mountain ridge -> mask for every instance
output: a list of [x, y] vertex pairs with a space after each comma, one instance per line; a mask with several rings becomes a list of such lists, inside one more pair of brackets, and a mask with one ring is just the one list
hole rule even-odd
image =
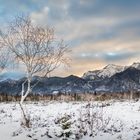
[[138, 62], [134, 62], [132, 65], [128, 66], [122, 66], [113, 64], [109, 64], [102, 69], [98, 70], [90, 71], [84, 73], [82, 77], [82, 78], [87, 79], [91, 79], [92, 81], [92, 79], [96, 80], [96, 78], [99, 79], [113, 76], [115, 74], [121, 72], [130, 67], [133, 67], [140, 70], [140, 63]]
[[[33, 90], [33, 94], [40, 94], [44, 95], [48, 94], [59, 93], [69, 94], [70, 92], [71, 94], [78, 93], [76, 94], [85, 93], [102, 93], [100, 92], [109, 93], [113, 93], [128, 92], [132, 91], [139, 92], [140, 90], [140, 63], [133, 63], [132, 65], [128, 66], [119, 66], [111, 64], [112, 65], [107, 65], [107, 66], [100, 70], [93, 71], [89, 71], [87, 75], [83, 75], [83, 77], [79, 77], [74, 75], [72, 75], [65, 77], [41, 77], [37, 76], [33, 77], [33, 79], [31, 83], [33, 85], [37, 82], [38, 82], [37, 86], [35, 86]], [[16, 80], [12, 79], [8, 79], [0, 81], [0, 93], [4, 93], [12, 95], [20, 95], [21, 91], [21, 86], [24, 81], [25, 81], [25, 77], [20, 78], [22, 79]], [[26, 88], [27, 84], [25, 84]], [[91, 76], [92, 78], [89, 77]]]

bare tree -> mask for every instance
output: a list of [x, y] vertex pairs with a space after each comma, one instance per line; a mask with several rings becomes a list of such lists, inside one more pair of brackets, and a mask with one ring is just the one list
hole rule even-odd
[[[51, 72], [58, 68], [61, 64], [66, 64], [68, 59], [67, 60], [66, 54], [69, 50], [62, 40], [58, 41], [55, 36], [54, 29], [52, 28], [46, 27], [46, 28], [38, 26], [33, 24], [30, 17], [20, 16], [22, 17], [17, 17], [14, 21], [10, 23], [5, 33], [3, 31], [1, 34], [1, 45], [9, 47], [11, 51], [15, 56], [15, 61], [17, 60], [25, 66], [26, 71], [27, 75], [26, 76], [26, 80], [23, 82], [22, 87], [20, 105], [24, 115], [25, 117], [25, 114], [23, 108], [23, 102], [28, 95], [30, 92], [31, 94], [32, 88], [37, 85], [36, 84], [32, 86], [31, 87], [31, 82], [34, 75], [37, 75], [46, 76]], [[25, 88], [25, 83], [27, 83], [27, 88]]]
[[5, 69], [8, 64], [8, 63], [9, 58], [8, 60], [9, 53], [6, 51], [8, 50], [4, 48], [0, 48], [0, 73]]
[[[9, 51], [8, 47], [7, 47], [3, 45], [1, 44], [3, 44], [1, 38], [0, 41], [0, 73], [9, 65], [7, 64], [11, 62], [9, 61], [10, 59], [9, 58], [10, 56], [9, 53], [10, 55]], [[0, 35], [2, 35], [2, 33], [0, 30]]]

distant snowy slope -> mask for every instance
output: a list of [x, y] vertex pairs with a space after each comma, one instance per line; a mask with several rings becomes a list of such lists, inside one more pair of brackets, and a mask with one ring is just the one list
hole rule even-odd
[[82, 78], [87, 79], [96, 79], [98, 75], [98, 73], [101, 71], [97, 70], [94, 70], [96, 71], [89, 71], [85, 73], [84, 73]]
[[120, 66], [112, 64], [110, 64], [108, 65], [101, 70], [99, 71], [98, 76], [100, 77], [104, 77], [102, 78], [106, 77], [110, 77], [117, 73], [124, 71], [126, 67], [124, 66]]
[[136, 69], [140, 70], [140, 63], [138, 62], [133, 63], [132, 65], [128, 66], [122, 66], [111, 64], [108, 65], [103, 68], [104, 69], [99, 70], [89, 71], [83, 74], [82, 78], [86, 79], [97, 80], [108, 77], [109, 78], [117, 73], [123, 72], [125, 70], [130, 67], [136, 68]]
[[130, 66], [135, 68], [139, 70], [140, 70], [140, 63], [136, 62], [138, 63], [134, 63]]
[[83, 78], [86, 79], [98, 79], [103, 78], [110, 77], [117, 73], [124, 71], [126, 68], [125, 66], [120, 66], [112, 64], [110, 64], [108, 65], [102, 69], [101, 70], [89, 71], [85, 73], [84, 72]]

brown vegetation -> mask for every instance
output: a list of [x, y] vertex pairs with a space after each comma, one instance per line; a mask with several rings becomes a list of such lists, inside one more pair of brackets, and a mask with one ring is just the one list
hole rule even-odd
[[[55, 100], [58, 101], [101, 101], [114, 99], [119, 100], [128, 99], [126, 100], [132, 99], [136, 99], [140, 98], [140, 92], [133, 92], [135, 93], [130, 92], [128, 93], [108, 93], [104, 94], [106, 93], [95, 94], [89, 93], [73, 94], [65, 94], [61, 93], [54, 95], [50, 94], [44, 95], [35, 95], [31, 94], [27, 97], [25, 101], [44, 101], [42, 100], [49, 101]], [[2, 93], [0, 95], [0, 102], [15, 101], [13, 102], [18, 101], [20, 101], [21, 96], [19, 95], [14, 95], [14, 96]]]

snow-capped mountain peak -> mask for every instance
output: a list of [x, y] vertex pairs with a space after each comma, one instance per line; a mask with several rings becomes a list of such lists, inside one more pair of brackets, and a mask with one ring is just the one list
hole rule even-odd
[[112, 64], [110, 64], [108, 65], [101, 70], [100, 71], [98, 74], [99, 77], [104, 77], [102, 78], [106, 77], [110, 77], [117, 73], [118, 73], [124, 70], [125, 68], [125, 66], [120, 66]]
[[86, 79], [99, 79], [97, 78], [101, 79], [100, 78], [110, 77], [117, 73], [124, 71], [127, 67], [125, 66], [120, 66], [112, 64], [109, 64], [102, 69], [101, 70], [89, 71], [85, 73], [84, 72], [83, 78]]
[[140, 70], [140, 63], [138, 62], [136, 62], [132, 64], [131, 67], [133, 67]]
[[99, 70], [94, 70], [96, 71], [89, 71], [83, 74], [82, 78], [87, 79], [95, 79], [95, 78], [98, 74]]

